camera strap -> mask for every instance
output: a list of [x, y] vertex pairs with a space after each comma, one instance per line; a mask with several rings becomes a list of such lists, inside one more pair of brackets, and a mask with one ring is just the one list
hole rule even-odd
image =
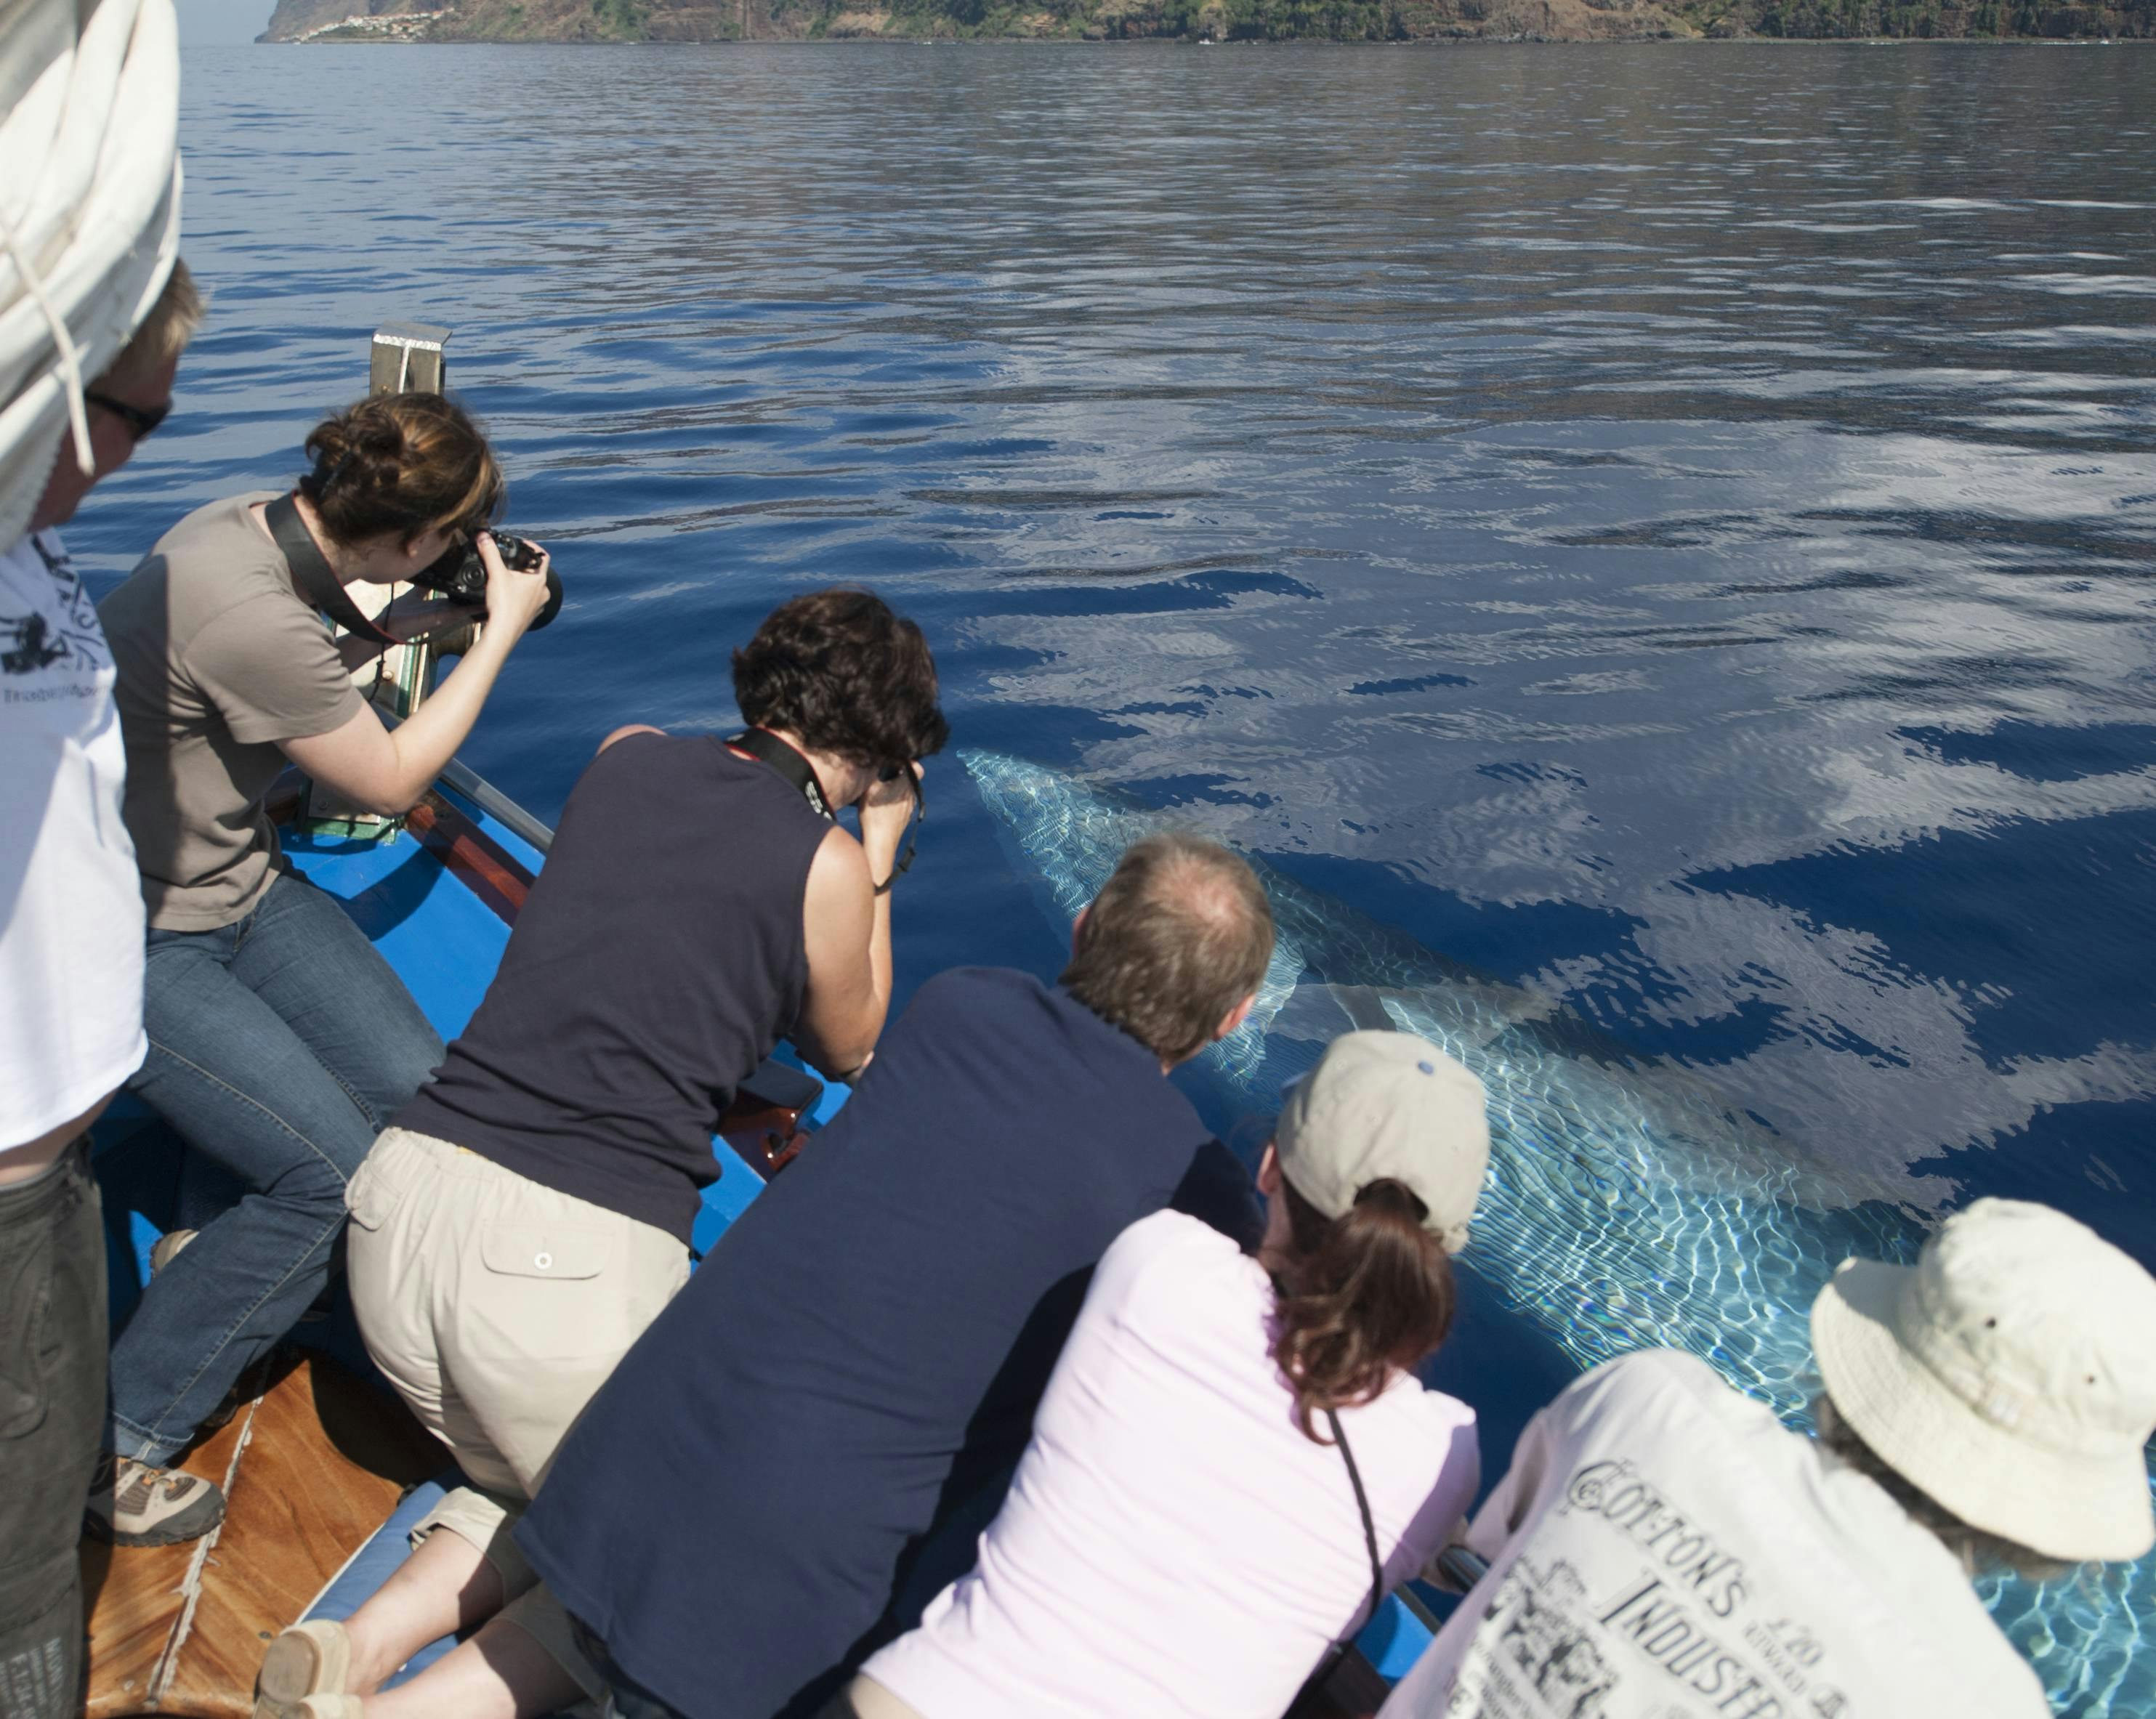
[[267, 504], [264, 519], [292, 574], [295, 588], [305, 600], [349, 632], [367, 641], [392, 645], [399, 642], [360, 612], [341, 582], [298, 511], [293, 493], [288, 492]]
[[1358, 1634], [1376, 1619], [1386, 1596], [1383, 1567], [1378, 1551], [1373, 1521], [1362, 1478], [1335, 1410], [1328, 1408], [1324, 1414], [1334, 1443], [1342, 1456], [1358, 1509], [1373, 1583], [1366, 1609], [1334, 1643], [1306, 1680], [1291, 1711], [1301, 1705], [1305, 1696], [1317, 1696], [1353, 1646]]
[[828, 820], [835, 817], [808, 761], [793, 747], [764, 729], [751, 727], [724, 741], [730, 747], [749, 755], [768, 766], [800, 792], [814, 811]]

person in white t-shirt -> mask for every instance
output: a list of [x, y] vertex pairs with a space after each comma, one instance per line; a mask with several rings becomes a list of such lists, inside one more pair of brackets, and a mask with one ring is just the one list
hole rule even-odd
[[0, 554], [0, 1707], [29, 1719], [80, 1711], [81, 1624], [76, 1544], [104, 1423], [107, 1333], [104, 1235], [85, 1133], [146, 1052], [142, 1011], [144, 915], [133, 845], [121, 816], [125, 758], [114, 700], [115, 668], [95, 608], [57, 534], [94, 484], [119, 469], [168, 411], [178, 358], [201, 319], [201, 304], [183, 264], [176, 263], [161, 295], [126, 348], [84, 395], [93, 468], [84, 472], [70, 441], [63, 443], [25, 536]]
[[1422, 1387], [1411, 1372], [1443, 1342], [1454, 1311], [1450, 1252], [1463, 1246], [1488, 1158], [1481, 1083], [1436, 1048], [1408, 1034], [1360, 1032], [1339, 1039], [1289, 1100], [1259, 1172], [1269, 1223], [1257, 1259], [1195, 1219], [1165, 1211], [1132, 1225], [1106, 1253], [1035, 1417], [1033, 1435], [999, 1514], [980, 1540], [978, 1567], [932, 1601], [919, 1627], [870, 1658], [824, 1719], [1276, 1719], [1332, 1647], [1366, 1623], [1392, 1586], [1418, 1573], [1463, 1518], [1480, 1482], [1475, 1416], [1465, 1404]]
[[2143, 1447], [2156, 1424], [2156, 1279], [2082, 1225], [2041, 1204], [1985, 1198], [1944, 1222], [1912, 1267], [1847, 1260], [1814, 1302], [1810, 1331], [1825, 1393], [1815, 1402], [1819, 1438], [1791, 1432], [1690, 1354], [1651, 1350], [1604, 1364], [1571, 1386], [1532, 1421], [1466, 1540], [1491, 1566], [1381, 1710], [1383, 1719], [1869, 1719], [1880, 1715], [1953, 1715], [1955, 1719], [2044, 1719], [2051, 1709], [2036, 1677], [1986, 1614], [1969, 1578], [1989, 1568], [2048, 1577], [2082, 1561], [2138, 1558], [2156, 1542]]

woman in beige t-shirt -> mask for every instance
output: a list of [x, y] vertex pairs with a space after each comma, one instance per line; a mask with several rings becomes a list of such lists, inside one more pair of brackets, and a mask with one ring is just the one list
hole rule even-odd
[[[289, 495], [262, 491], [208, 505], [181, 521], [100, 608], [119, 675], [116, 693], [127, 757], [125, 817], [136, 850], [148, 914], [145, 1000], [149, 1055], [129, 1084], [190, 1147], [234, 1178], [244, 1193], [161, 1268], [112, 1353], [109, 1454], [91, 1500], [92, 1521], [122, 1544], [162, 1544], [205, 1533], [223, 1513], [217, 1487], [168, 1468], [247, 1367], [282, 1337], [325, 1284], [346, 1190], [379, 1129], [429, 1075], [444, 1047], [413, 999], [338, 902], [283, 866], [264, 801], [289, 762], [347, 801], [389, 814], [414, 804], [467, 735], [508, 654], [545, 603], [545, 572], [507, 569], [485, 531], [504, 500], [503, 478], [481, 432], [459, 407], [437, 394], [373, 398], [326, 420], [306, 440], [313, 469]], [[359, 695], [321, 611], [342, 606], [344, 585], [403, 581], [469, 536], [486, 565], [488, 626], [436, 696], [393, 732]]]

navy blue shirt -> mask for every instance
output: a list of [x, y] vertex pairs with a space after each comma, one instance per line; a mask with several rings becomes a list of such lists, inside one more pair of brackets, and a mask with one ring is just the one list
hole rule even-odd
[[798, 1019], [807, 981], [803, 908], [808, 870], [831, 826], [770, 766], [737, 757], [714, 736], [627, 736], [593, 759], [578, 783], [483, 1003], [429, 1084], [395, 1117], [396, 1125], [458, 1144], [529, 1179], [670, 1233], [687, 1246], [704, 1187], [718, 1177], [710, 1140], [736, 1089]]
[[811, 1710], [875, 1636], [931, 1524], [1006, 1473], [1024, 1447], [1033, 1413], [1101, 1254], [1126, 1226], [1168, 1204], [1209, 1134], [1148, 1050], [1061, 991], [1008, 969], [957, 969], [930, 981], [890, 1031], [848, 1107], [746, 1211], [602, 1388], [567, 1441], [516, 1537], [548, 1584], [634, 1683], [694, 1719], [757, 1719]]

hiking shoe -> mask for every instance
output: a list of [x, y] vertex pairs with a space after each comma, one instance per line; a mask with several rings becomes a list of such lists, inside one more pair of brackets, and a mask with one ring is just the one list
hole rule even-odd
[[85, 1527], [90, 1534], [120, 1546], [159, 1546], [195, 1539], [218, 1527], [224, 1516], [224, 1499], [218, 1486], [202, 1477], [107, 1455], [100, 1462], [85, 1510]]
[[179, 1253], [195, 1239], [198, 1232], [192, 1229], [167, 1232], [160, 1237], [151, 1248], [149, 1262], [152, 1278], [165, 1269]]
[[311, 1619], [285, 1629], [268, 1647], [259, 1677], [254, 1719], [299, 1719], [311, 1698], [341, 1696], [346, 1691], [351, 1667], [351, 1642], [341, 1622]]

